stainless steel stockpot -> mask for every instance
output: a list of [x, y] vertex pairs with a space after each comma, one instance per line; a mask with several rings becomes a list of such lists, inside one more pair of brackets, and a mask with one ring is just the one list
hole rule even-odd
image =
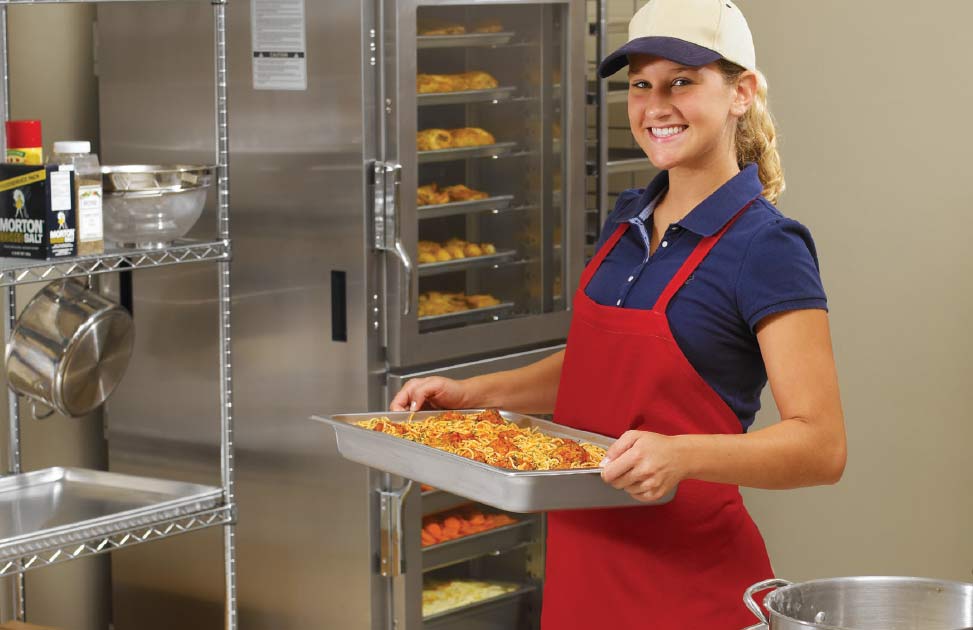
[[[744, 603], [763, 622], [746, 630], [973, 630], [973, 584], [912, 577], [845, 577], [797, 583], [774, 579], [754, 584], [744, 594]], [[764, 598], [764, 604], [770, 615], [769, 621], [753, 598], [755, 594], [771, 588], [775, 589]]]
[[5, 351], [7, 381], [14, 391], [46, 406], [52, 410], [35, 417], [45, 417], [56, 411], [67, 416], [82, 416], [94, 410], [108, 398], [120, 381], [132, 353], [134, 338], [132, 317], [125, 309], [74, 280], [58, 280], [47, 285], [27, 304], [13, 329]]

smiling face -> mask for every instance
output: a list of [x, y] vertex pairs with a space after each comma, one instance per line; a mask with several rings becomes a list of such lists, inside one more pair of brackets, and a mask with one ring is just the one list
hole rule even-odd
[[728, 161], [737, 166], [733, 136], [737, 121], [746, 111], [752, 97], [738, 84], [728, 85], [716, 63], [694, 68], [661, 58], [634, 54], [630, 59], [628, 83], [628, 112], [631, 130], [637, 142], [657, 168], [664, 170], [683, 168], [701, 169], [716, 165], [725, 166]]

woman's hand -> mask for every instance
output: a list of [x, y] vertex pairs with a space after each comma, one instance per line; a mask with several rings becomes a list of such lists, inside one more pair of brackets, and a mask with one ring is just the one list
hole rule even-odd
[[467, 408], [468, 386], [463, 382], [438, 376], [410, 379], [395, 396], [390, 405], [390, 411], [417, 411], [424, 407], [432, 409], [458, 409]]
[[614, 488], [624, 490], [637, 500], [647, 502], [658, 500], [671, 491], [685, 478], [686, 474], [680, 465], [681, 458], [677, 452], [677, 437], [669, 436], [648, 432], [630, 430], [621, 435], [617, 441], [609, 448], [603, 461], [602, 479]]

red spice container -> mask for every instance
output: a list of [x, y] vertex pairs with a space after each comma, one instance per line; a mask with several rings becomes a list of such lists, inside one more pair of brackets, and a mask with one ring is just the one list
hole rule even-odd
[[6, 162], [33, 165], [39, 165], [43, 164], [41, 121], [37, 120], [6, 121]]

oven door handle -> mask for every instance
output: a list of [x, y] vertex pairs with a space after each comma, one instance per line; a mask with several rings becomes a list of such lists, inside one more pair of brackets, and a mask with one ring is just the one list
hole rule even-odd
[[412, 487], [413, 483], [410, 479], [401, 487], [395, 490], [378, 490], [380, 505], [380, 572], [383, 577], [396, 577], [402, 575], [406, 570], [404, 550], [403, 529], [403, 518], [402, 513], [406, 496]]
[[377, 161], [374, 165], [375, 193], [375, 248], [391, 253], [397, 258], [404, 272], [404, 287], [399, 288], [403, 303], [401, 312], [403, 316], [409, 316], [413, 309], [413, 286], [415, 282], [415, 267], [403, 244], [401, 237], [401, 218], [398, 213], [401, 206], [401, 164]]

